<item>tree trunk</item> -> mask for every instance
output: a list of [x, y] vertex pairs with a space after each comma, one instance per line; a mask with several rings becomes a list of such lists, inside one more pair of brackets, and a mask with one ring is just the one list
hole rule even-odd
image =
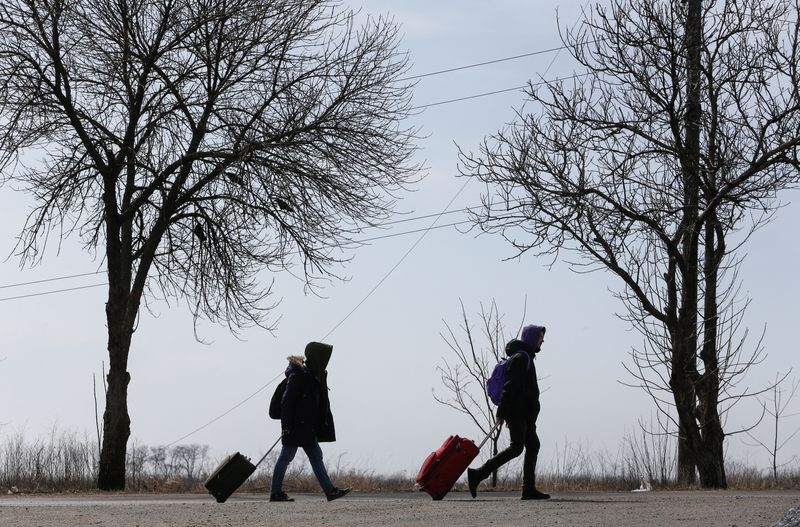
[[670, 387], [672, 391], [678, 416], [678, 433], [677, 479], [679, 484], [689, 486], [696, 484], [696, 455], [699, 442], [699, 434], [695, 417], [695, 402], [696, 398], [693, 385], [684, 367], [687, 353], [691, 353], [691, 349], [679, 343], [685, 342], [682, 332], [678, 332], [678, 343], [673, 345], [672, 372], [670, 380]]
[[[724, 432], [720, 421], [719, 410], [720, 379], [718, 353], [719, 333], [718, 295], [719, 267], [725, 252], [725, 245], [722, 237], [717, 238], [716, 231], [718, 220], [717, 216], [712, 209], [706, 219], [704, 239], [704, 265], [705, 289], [703, 315], [704, 321], [703, 344], [701, 351], [701, 357], [704, 367], [697, 390], [699, 402], [698, 416], [702, 433], [703, 445], [703, 458], [698, 463], [702, 488], [727, 488], [724, 464]], [[708, 186], [714, 186], [715, 174], [711, 171]]]
[[691, 450], [688, 442], [688, 438], [686, 432], [682, 423], [680, 423], [679, 428], [677, 455], [677, 479], [680, 484], [685, 485], [694, 485], [696, 482], [696, 471], [694, 458], [691, 454]]
[[126, 455], [127, 444], [130, 434], [130, 419], [127, 406], [127, 390], [130, 378], [127, 368], [127, 360], [130, 347], [132, 331], [124, 327], [124, 314], [120, 317], [112, 301], [107, 306], [107, 318], [109, 330], [108, 350], [110, 359], [107, 381], [106, 406], [104, 413], [104, 429], [99, 469], [98, 486], [100, 490], [125, 490]]
[[699, 285], [698, 242], [700, 143], [701, 97], [701, 83], [702, 5], [700, 0], [688, 0], [686, 25], [687, 73], [685, 127], [685, 138], [682, 165], [684, 192], [684, 215], [682, 221], [682, 239], [684, 264], [680, 314], [678, 318], [680, 329], [677, 333], [679, 341], [672, 346], [676, 353], [673, 359], [673, 377], [677, 377], [674, 396], [679, 416], [680, 429], [678, 467], [679, 483], [690, 485], [695, 483], [695, 469], [700, 445], [699, 432], [695, 418], [696, 395], [694, 382], [696, 371], [698, 289]]
[[700, 483], [703, 488], [723, 489], [727, 488], [727, 483], [724, 462], [724, 434], [718, 418], [715, 422], [707, 423], [703, 436], [703, 449], [702, 453], [698, 458], [698, 470], [700, 474]]
[[[104, 433], [99, 466], [98, 489], [110, 491], [125, 489], [127, 441], [130, 435], [130, 420], [127, 404], [127, 391], [130, 380], [127, 364], [141, 289], [131, 291], [131, 281], [133, 261], [131, 255], [131, 221], [121, 221], [117, 215], [107, 212], [106, 217], [107, 239], [106, 254], [109, 286], [106, 313], [108, 335], [109, 371], [107, 377], [108, 383], [104, 416]], [[107, 208], [113, 211], [116, 207], [113, 192], [107, 192]], [[108, 188], [113, 188], [113, 184], [108, 184]]]

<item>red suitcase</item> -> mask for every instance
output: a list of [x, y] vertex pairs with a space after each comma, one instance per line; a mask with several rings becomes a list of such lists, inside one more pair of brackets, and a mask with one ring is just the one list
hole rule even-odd
[[494, 431], [495, 426], [480, 444], [476, 445], [472, 440], [455, 435], [448, 437], [439, 449], [431, 453], [424, 462], [415, 481], [420, 489], [425, 491], [435, 500], [441, 500], [451, 489], [458, 479], [477, 456], [482, 446]]

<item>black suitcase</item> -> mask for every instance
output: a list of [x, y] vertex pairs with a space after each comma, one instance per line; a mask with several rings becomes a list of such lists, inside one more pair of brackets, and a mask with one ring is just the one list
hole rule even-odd
[[211, 474], [205, 482], [205, 486], [211, 494], [215, 497], [217, 502], [222, 503], [252, 475], [256, 471], [256, 466], [249, 459], [238, 452], [237, 452], [226, 457], [216, 469]]
[[211, 495], [215, 497], [217, 502], [222, 503], [226, 501], [230, 495], [242, 485], [255, 471], [257, 467], [275, 447], [280, 440], [280, 436], [278, 439], [262, 458], [254, 465], [249, 459], [238, 452], [227, 456], [205, 481], [204, 485]]

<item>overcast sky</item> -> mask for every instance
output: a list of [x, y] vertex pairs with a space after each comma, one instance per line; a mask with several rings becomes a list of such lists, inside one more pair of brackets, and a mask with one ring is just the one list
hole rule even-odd
[[[402, 261], [420, 233], [385, 238], [358, 249], [342, 272], [349, 280], [329, 283], [318, 296], [304, 294], [303, 284], [288, 274], [273, 275], [281, 301], [277, 331], [247, 330], [236, 340], [224, 327], [200, 324], [204, 344], [195, 341], [191, 318], [185, 306], [156, 303], [142, 317], [131, 348], [129, 399], [133, 441], [149, 445], [170, 444], [234, 407], [284, 370], [287, 355], [301, 353], [307, 341], [324, 339], [335, 347], [328, 374], [338, 441], [323, 448], [330, 462], [388, 473], [400, 471], [415, 474], [426, 455], [452, 433], [479, 439], [477, 429], [468, 419], [434, 401], [431, 391], [443, 392], [436, 368], [451, 353], [440, 336], [446, 321], [458, 325], [461, 299], [471, 315], [495, 299], [510, 329], [519, 326], [527, 296], [527, 322], [548, 326], [547, 340], [536, 365], [544, 388], [539, 426], [542, 464], [548, 464], [566, 443], [616, 452], [624, 436], [653, 411], [647, 395], [619, 383], [630, 380], [621, 365], [641, 339], [613, 315], [622, 309], [608, 291], [618, 285], [607, 274], [575, 275], [563, 264], [529, 258], [507, 260], [514, 252], [500, 239], [459, 232], [452, 228], [431, 230]], [[0, 302], [0, 434], [20, 431], [30, 439], [47, 435], [54, 428], [94, 437], [93, 375], [102, 376], [101, 362], [107, 362], [103, 287]], [[538, 1], [371, 1], [350, 2], [368, 13], [390, 14], [400, 23], [415, 75], [559, 46], [556, 8], [563, 25], [572, 25], [579, 13], [574, 2]], [[766, 358], [746, 383], [759, 388], [778, 372], [797, 367], [798, 270], [800, 209], [790, 202], [797, 194], [785, 194], [786, 207], [750, 241], [741, 274], [744, 291], [753, 299], [745, 323], [756, 335], [766, 326]], [[413, 217], [442, 212], [466, 181], [456, 177], [457, 144], [468, 149], [512, 119], [524, 98], [519, 90], [428, 108], [413, 120], [427, 137], [420, 142], [420, 159], [428, 165], [427, 177], [399, 201], [396, 209]], [[523, 85], [529, 79], [571, 74], [574, 67], [565, 50], [421, 79], [414, 95], [417, 106]], [[257, 459], [279, 434], [279, 423], [266, 417], [271, 385], [227, 415], [180, 442], [207, 444], [215, 457], [236, 450]], [[39, 268], [22, 270], [14, 257], [0, 264], [0, 286], [97, 270], [99, 265], [71, 238], [59, 248], [55, 242]], [[0, 191], [0, 255], [10, 254], [28, 207], [25, 197], [5, 188]], [[100, 283], [105, 279], [100, 275], [30, 286], [0, 289], [0, 298]], [[728, 441], [729, 457], [766, 467], [765, 457], [735, 436]], [[478, 204], [481, 189], [475, 181], [466, 186], [449, 208], [458, 209]], [[743, 405], [728, 423], [728, 430], [736, 429], [756, 415], [755, 405]], [[364, 236], [425, 229], [433, 219], [428, 218]], [[800, 437], [787, 446], [786, 455], [800, 454]], [[439, 220], [447, 224], [466, 217], [454, 213]]]

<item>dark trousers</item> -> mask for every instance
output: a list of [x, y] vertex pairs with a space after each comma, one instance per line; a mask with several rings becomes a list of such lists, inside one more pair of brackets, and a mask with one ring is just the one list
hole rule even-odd
[[533, 491], [535, 487], [535, 471], [538, 454], [540, 447], [540, 442], [536, 430], [536, 422], [533, 418], [526, 420], [517, 420], [506, 422], [510, 435], [510, 442], [509, 446], [487, 461], [477, 470], [481, 479], [485, 479], [501, 466], [525, 452], [523, 464], [523, 493]]

